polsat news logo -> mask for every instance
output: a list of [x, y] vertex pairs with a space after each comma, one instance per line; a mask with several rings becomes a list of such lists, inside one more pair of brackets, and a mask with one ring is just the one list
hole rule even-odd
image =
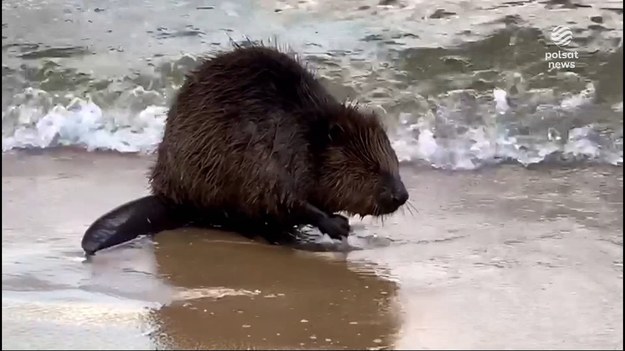
[[563, 26], [555, 26], [551, 31], [550, 38], [553, 43], [559, 47], [565, 49], [569, 46], [573, 38], [573, 34], [570, 28]]
[[579, 53], [575, 50], [568, 49], [572, 41], [573, 35], [571, 29], [565, 26], [556, 26], [551, 29], [550, 36], [551, 42], [557, 46], [560, 50], [545, 52], [545, 59], [548, 63], [549, 71], [556, 69], [573, 69], [577, 66], [575, 60], [579, 59]]

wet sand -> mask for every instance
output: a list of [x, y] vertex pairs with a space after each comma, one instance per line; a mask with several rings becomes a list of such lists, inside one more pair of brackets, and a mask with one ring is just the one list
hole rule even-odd
[[83, 231], [99, 215], [124, 202], [147, 193], [146, 173], [151, 159], [110, 153], [90, 153], [64, 150], [38, 154], [12, 153], [2, 155], [2, 183], [3, 349], [49, 348], [129, 349], [164, 348], [293, 348], [358, 349], [371, 348], [568, 349], [623, 349], [623, 249], [622, 167], [595, 167], [571, 169], [538, 168], [530, 170], [513, 165], [471, 172], [448, 172], [404, 167], [402, 171], [417, 211], [400, 213], [383, 221], [352, 220], [358, 237], [377, 235], [393, 239], [388, 246], [365, 245], [365, 249], [347, 252], [309, 252], [248, 240], [232, 233], [194, 229], [173, 231], [108, 250], [86, 263], [79, 246]]

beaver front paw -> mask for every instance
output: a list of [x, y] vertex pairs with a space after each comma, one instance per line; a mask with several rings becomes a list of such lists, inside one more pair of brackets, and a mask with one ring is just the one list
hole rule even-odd
[[341, 239], [348, 236], [351, 229], [347, 218], [341, 215], [331, 215], [320, 222], [318, 227], [322, 233], [328, 234], [332, 239]]

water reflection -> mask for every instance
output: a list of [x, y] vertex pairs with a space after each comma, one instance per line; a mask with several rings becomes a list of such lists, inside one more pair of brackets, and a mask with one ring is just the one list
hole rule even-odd
[[167, 283], [187, 292], [184, 297], [149, 313], [159, 327], [153, 335], [157, 343], [183, 348], [281, 348], [363, 349], [370, 347], [391, 347], [399, 327], [395, 304], [397, 284], [369, 275], [360, 275], [349, 269], [346, 263], [311, 253], [255, 243], [227, 233], [187, 230], [162, 234], [158, 239], [158, 245], [155, 251], [159, 274]]

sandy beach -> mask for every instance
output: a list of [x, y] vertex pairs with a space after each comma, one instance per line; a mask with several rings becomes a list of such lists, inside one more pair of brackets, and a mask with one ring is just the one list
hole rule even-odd
[[[479, 349], [623, 349], [623, 249], [622, 168], [612, 166], [574, 169], [508, 166], [468, 172], [449, 172], [405, 166], [402, 172], [417, 211], [400, 213], [384, 221], [351, 219], [355, 233], [364, 249], [347, 252], [310, 252], [248, 240], [233, 233], [194, 229], [171, 231], [103, 251], [87, 263], [79, 247], [83, 231], [97, 216], [124, 202], [147, 193], [146, 173], [151, 161], [150, 157], [65, 150], [49, 150], [38, 153], [11, 152], [2, 155], [2, 260], [3, 278], [2, 349], [70, 348], [109, 349], [124, 347], [131, 349], [193, 348], [438, 349], [462, 348]], [[390, 240], [386, 245], [373, 245], [364, 239], [375, 235]]]

